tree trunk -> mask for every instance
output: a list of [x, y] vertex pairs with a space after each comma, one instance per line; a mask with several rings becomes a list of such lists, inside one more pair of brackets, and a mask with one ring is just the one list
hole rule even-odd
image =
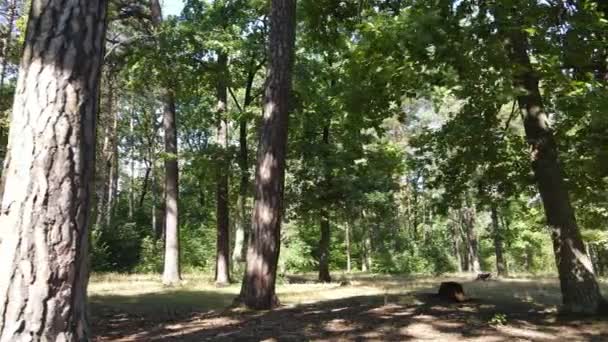
[[497, 275], [501, 277], [507, 276], [508, 272], [507, 270], [507, 266], [504, 259], [503, 252], [503, 234], [500, 228], [500, 225], [498, 217], [498, 210], [496, 205], [492, 205], [491, 209], [491, 213], [493, 228], [493, 235], [495, 251]]
[[228, 59], [226, 53], [219, 53], [218, 60], [219, 73], [217, 91], [218, 102], [217, 109], [217, 135], [218, 157], [216, 180], [217, 181], [216, 198], [217, 237], [216, 246], [216, 258], [215, 281], [217, 285], [222, 286], [230, 283], [230, 267], [229, 214], [228, 184], [229, 164], [227, 159], [228, 139], [228, 127], [226, 115], [227, 109], [227, 74], [228, 68], [227, 63]]
[[[163, 114], [163, 122], [165, 146], [165, 217], [164, 221], [165, 225], [164, 233], [165, 243], [165, 252], [163, 278], [163, 284], [168, 285], [173, 285], [177, 284], [181, 281], [180, 266], [179, 229], [179, 215], [178, 211], [179, 189], [179, 173], [177, 157], [178, 156], [175, 96], [172, 90], [164, 85], [161, 90], [164, 105]], [[152, 23], [156, 29], [162, 24], [162, 12], [159, 0], [150, 0], [150, 6]]]
[[97, 188], [97, 205], [94, 228], [100, 229], [105, 221], [104, 219], [107, 211], [108, 193], [111, 181], [111, 163], [109, 159], [112, 154], [111, 146], [112, 128], [112, 119], [114, 115], [113, 101], [114, 99], [113, 84], [110, 76], [108, 77], [107, 87], [108, 91], [106, 102], [107, 107], [106, 108], [107, 122], [105, 122], [103, 137], [103, 144], [101, 150], [101, 163], [97, 164], [98, 177], [97, 178], [98, 182], [96, 186]]
[[239, 189], [239, 196], [237, 202], [237, 221], [235, 235], [235, 243], [232, 257], [234, 262], [245, 262], [245, 244], [246, 232], [249, 226], [246, 214], [247, 202], [247, 196], [249, 184], [248, 156], [247, 139], [247, 122], [245, 119], [241, 119], [240, 123], [239, 136], [240, 145], [239, 158], [239, 164], [241, 173]]
[[529, 58], [527, 38], [522, 31], [513, 30], [509, 32], [510, 44], [510, 58], [515, 65], [514, 82], [515, 87], [525, 90], [526, 94], [518, 96], [519, 107], [524, 115], [524, 125], [527, 139], [529, 144], [533, 169], [542, 200], [548, 225], [551, 229], [557, 267], [559, 274], [564, 310], [577, 313], [594, 313], [598, 311], [603, 301], [592, 267], [590, 259], [586, 253], [564, 178], [564, 172], [560, 163], [556, 144], [543, 103], [539, 88], [539, 77], [534, 71]]
[[454, 256], [456, 257], [457, 263], [457, 269], [458, 273], [463, 271], [461, 253], [459, 241], [459, 233], [458, 228], [456, 223], [451, 223], [450, 228], [451, 226], [452, 239]]
[[[245, 246], [246, 236], [250, 226], [249, 216], [246, 214], [247, 210], [247, 203], [249, 184], [249, 175], [250, 177], [248, 155], [247, 131], [248, 119], [242, 116], [239, 123], [239, 159], [240, 175], [239, 196], [237, 202], [237, 218], [233, 256], [233, 262], [244, 262], [246, 254]], [[253, 101], [252, 91], [254, 79], [258, 69], [254, 67], [252, 62], [251, 68], [248, 74], [244, 100], [242, 109], [244, 112]]]
[[467, 207], [462, 209], [462, 218], [466, 236], [466, 243], [468, 260], [468, 264], [467, 271], [474, 273], [478, 273], [480, 270], [480, 265], [478, 251], [478, 243], [477, 236], [475, 230], [475, 209], [471, 207]]
[[321, 182], [319, 191], [323, 194], [321, 204], [323, 207], [320, 214], [321, 219], [320, 226], [320, 232], [321, 234], [319, 244], [319, 281], [327, 283], [331, 282], [331, 278], [329, 270], [330, 256], [330, 242], [331, 244], [329, 213], [327, 207], [329, 204], [330, 199], [328, 198], [327, 193], [331, 187], [331, 182], [328, 162], [329, 152], [329, 141], [330, 125], [329, 123], [324, 126], [322, 140], [325, 150], [323, 154], [325, 167], [325, 171], [324, 180]]
[[180, 252], [179, 245], [178, 202], [179, 196], [178, 184], [177, 137], [175, 105], [173, 93], [169, 91], [166, 94], [163, 122], [165, 134], [165, 150], [167, 155], [165, 161], [165, 254], [163, 278], [163, 284], [168, 285], [175, 285], [181, 281], [179, 256]]
[[282, 217], [289, 109], [292, 85], [292, 70], [294, 59], [296, 0], [272, 0], [271, 7], [270, 49], [269, 54], [270, 60], [264, 104], [264, 112], [259, 144], [255, 183], [255, 195], [251, 231], [248, 245], [246, 270], [241, 293], [242, 299], [246, 306], [255, 309], [269, 309], [279, 304], [275, 292], [276, 272], [280, 246], [280, 233]]
[[320, 225], [321, 235], [319, 243], [320, 252], [319, 253], [319, 273], [318, 278], [320, 283], [321, 282], [327, 283], [331, 282], [331, 278], [329, 270], [329, 252], [331, 238], [330, 237], [330, 227], [329, 214], [327, 209], [321, 209], [321, 218]]
[[133, 112], [131, 115], [129, 123], [129, 129], [130, 135], [129, 139], [130, 143], [129, 149], [130, 153], [129, 158], [129, 182], [130, 180], [129, 189], [129, 208], [128, 215], [130, 221], [134, 220], [133, 219], [134, 213], [135, 191], [135, 150], [134, 141], [135, 143], [134, 134], [134, 117], [135, 113]]
[[345, 228], [345, 241], [346, 247], [347, 267], [347, 273], [351, 273], [352, 271], [351, 249], [350, 234], [350, 225], [347, 221]]
[[106, 223], [106, 227], [111, 226], [111, 221], [114, 215], [114, 203], [117, 196], [118, 189], [119, 171], [118, 130], [118, 111], [115, 111], [113, 116], [112, 141], [112, 155], [108, 158], [109, 180], [107, 207], [105, 214]]
[[31, 8], [10, 126], [8, 151], [4, 172], [8, 180], [2, 186], [0, 225], [2, 229], [2, 241], [0, 245], [0, 295], [0, 341], [89, 341], [87, 321], [88, 246], [90, 217], [90, 197], [93, 193], [95, 154], [95, 128], [98, 103], [99, 82], [106, 23], [106, 2], [94, 0], [85, 2], [47, 1], [33, 0]]

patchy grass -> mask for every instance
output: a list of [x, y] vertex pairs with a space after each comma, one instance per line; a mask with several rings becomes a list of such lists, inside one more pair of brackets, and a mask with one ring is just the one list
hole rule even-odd
[[[507, 341], [517, 340], [550, 341], [572, 340], [577, 341], [608, 341], [608, 323], [600, 318], [563, 318], [556, 314], [561, 299], [557, 280], [547, 277], [505, 279], [482, 282], [472, 281], [472, 276], [460, 275], [439, 278], [388, 276], [361, 274], [336, 276], [336, 283], [315, 284], [313, 275], [288, 277], [278, 285], [277, 291], [283, 306], [270, 312], [250, 312], [238, 309], [227, 309], [240, 289], [240, 283], [217, 289], [209, 276], [201, 274], [190, 274], [185, 276], [183, 284], [178, 287], [163, 287], [159, 276], [106, 274], [93, 276], [89, 288], [93, 317], [93, 330], [99, 341], [232, 340], [376, 340]], [[460, 281], [471, 301], [461, 304], [444, 303], [427, 294], [436, 292], [439, 283], [448, 280]], [[603, 292], [608, 294], [608, 287], [602, 283]]]

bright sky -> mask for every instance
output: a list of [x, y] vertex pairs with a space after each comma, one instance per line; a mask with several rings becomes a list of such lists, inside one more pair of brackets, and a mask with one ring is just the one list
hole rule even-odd
[[182, 10], [184, 6], [184, 1], [182, 0], [163, 0], [163, 16], [165, 16], [176, 15], [174, 16], [180, 15]]

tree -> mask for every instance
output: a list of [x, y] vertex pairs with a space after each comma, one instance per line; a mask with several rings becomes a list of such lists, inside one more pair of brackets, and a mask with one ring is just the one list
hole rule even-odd
[[9, 146], [0, 193], [2, 209], [0, 216], [2, 231], [0, 254], [4, 261], [0, 267], [4, 275], [0, 281], [1, 302], [0, 341], [42, 340], [82, 341], [90, 338], [87, 325], [86, 290], [88, 279], [88, 248], [90, 211], [95, 161], [95, 126], [98, 103], [99, 82], [106, 25], [107, 1], [70, 2], [33, 0], [31, 8], [9, 134]]
[[227, 102], [228, 56], [223, 52], [219, 52], [217, 65], [218, 69], [217, 92], [217, 134], [218, 156], [218, 163], [216, 179], [217, 183], [216, 196], [217, 241], [216, 246], [216, 258], [215, 281], [217, 285], [225, 285], [230, 283], [230, 244], [229, 233], [230, 229], [229, 224], [229, 178], [228, 141], [228, 122], [226, 117], [227, 111]]
[[271, 4], [269, 46], [269, 67], [264, 102], [264, 111], [259, 143], [255, 181], [255, 192], [251, 231], [248, 246], [245, 275], [243, 280], [240, 298], [247, 307], [255, 309], [269, 309], [279, 304], [275, 292], [275, 286], [280, 245], [280, 233], [283, 214], [283, 203], [288, 123], [291, 96], [296, 24], [296, 0], [273, 0]]
[[540, 80], [532, 65], [527, 51], [528, 45], [525, 33], [517, 28], [508, 31], [509, 42], [508, 49], [509, 55], [515, 67], [513, 83], [515, 87], [521, 89], [522, 93], [516, 98], [523, 116], [526, 135], [530, 148], [532, 166], [545, 211], [547, 223], [551, 230], [561, 287], [563, 304], [566, 310], [577, 313], [596, 313], [603, 306], [603, 301], [590, 259], [587, 253], [576, 221], [574, 208], [572, 207], [564, 178], [564, 172], [559, 160], [556, 141], [545, 110], [539, 87]]
[[[180, 265], [179, 230], [179, 170], [177, 158], [178, 153], [175, 93], [173, 89], [167, 84], [161, 85], [161, 94], [163, 105], [163, 122], [165, 146], [165, 233], [165, 253], [163, 277], [163, 283], [167, 285], [173, 285], [181, 282]], [[162, 22], [162, 11], [158, 0], [151, 0], [150, 5], [152, 23], [156, 30], [160, 30]]]

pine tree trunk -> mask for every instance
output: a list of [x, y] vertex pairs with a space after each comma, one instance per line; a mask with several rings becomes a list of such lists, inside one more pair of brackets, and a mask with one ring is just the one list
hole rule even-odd
[[578, 313], [594, 313], [598, 311], [603, 302], [590, 260], [585, 251], [584, 244], [576, 221], [574, 209], [571, 204], [563, 170], [559, 160], [556, 142], [545, 111], [539, 88], [540, 81], [531, 64], [528, 52], [527, 38], [523, 32], [514, 30], [509, 32], [510, 44], [510, 58], [516, 66], [513, 85], [526, 91], [526, 94], [518, 96], [519, 107], [524, 115], [524, 124], [527, 140], [531, 147], [530, 151], [533, 169], [542, 200], [548, 225], [551, 229], [555, 255], [560, 281], [564, 310]]
[[1, 198], [0, 225], [2, 229], [2, 241], [0, 245], [0, 316], [0, 341], [85, 341], [89, 339], [87, 320], [86, 290], [88, 281], [88, 250], [91, 198], [93, 194], [95, 154], [95, 129], [106, 20], [106, 1], [90, 0], [86, 2], [47, 1], [33, 0], [31, 9], [9, 132], [9, 146], [4, 171], [7, 178]]
[[498, 217], [498, 210], [496, 205], [492, 205], [491, 210], [491, 215], [493, 227], [493, 234], [495, 251], [496, 261], [496, 265], [497, 273], [499, 277], [504, 277], [508, 275], [507, 266], [504, 259], [503, 252], [503, 234], [500, 228], [500, 225]]
[[329, 270], [329, 259], [330, 235], [330, 226], [329, 215], [327, 209], [321, 209], [321, 218], [320, 225], [321, 235], [319, 243], [320, 252], [319, 253], [319, 271], [318, 280], [321, 282], [327, 283], [331, 282], [331, 278]]
[[228, 137], [228, 127], [226, 115], [227, 109], [227, 89], [226, 82], [228, 77], [227, 72], [227, 63], [228, 59], [226, 53], [220, 53], [218, 57], [218, 67], [220, 70], [220, 74], [218, 78], [217, 95], [218, 99], [217, 112], [217, 127], [218, 165], [216, 179], [217, 184], [216, 197], [217, 238], [216, 245], [216, 258], [215, 281], [217, 285], [222, 286], [230, 283], [230, 267], [229, 214], [228, 184], [229, 164], [227, 159]]
[[255, 183], [255, 195], [251, 230], [247, 254], [247, 263], [241, 296], [246, 306], [255, 309], [270, 309], [278, 304], [275, 289], [277, 266], [280, 247], [280, 233], [283, 210], [283, 201], [286, 155], [289, 109], [292, 85], [292, 70], [294, 59], [296, 0], [272, 0], [270, 20], [270, 60], [264, 104], [264, 112], [259, 144]]

